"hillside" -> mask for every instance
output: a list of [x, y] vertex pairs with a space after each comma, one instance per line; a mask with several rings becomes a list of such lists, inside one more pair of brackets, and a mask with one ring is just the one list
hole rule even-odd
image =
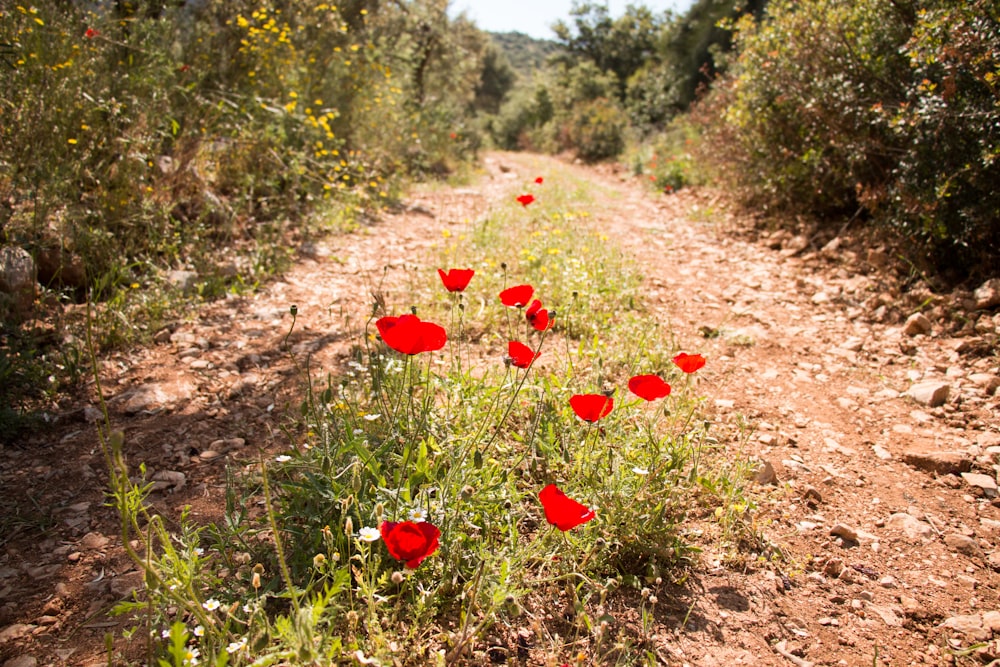
[[524, 78], [530, 78], [536, 70], [540, 69], [551, 55], [560, 51], [562, 47], [554, 41], [536, 39], [523, 33], [514, 31], [501, 33], [493, 32], [488, 33], [493, 41], [507, 58], [518, 76]]

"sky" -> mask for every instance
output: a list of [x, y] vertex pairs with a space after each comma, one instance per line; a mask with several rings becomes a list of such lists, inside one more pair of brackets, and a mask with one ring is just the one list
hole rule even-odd
[[[573, 2], [568, 0], [451, 0], [449, 11], [450, 16], [456, 16], [463, 11], [483, 30], [494, 32], [518, 31], [539, 39], [552, 39], [554, 35], [549, 27], [559, 19], [568, 20]], [[627, 4], [645, 5], [655, 12], [670, 9], [678, 13], [686, 11], [694, 0], [606, 0], [611, 16], [616, 17], [622, 14]]]

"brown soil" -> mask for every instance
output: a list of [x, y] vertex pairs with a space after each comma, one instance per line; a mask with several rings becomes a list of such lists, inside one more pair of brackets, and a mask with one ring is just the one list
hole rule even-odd
[[[990, 377], [997, 375], [995, 314], [974, 311], [966, 293], [938, 297], [915, 285], [905, 292], [881, 253], [845, 239], [819, 252], [830, 238], [768, 234], [720, 209], [721, 194], [692, 188], [671, 196], [648, 192], [637, 179], [533, 155], [488, 155], [485, 174], [473, 187], [417, 189], [401, 211], [358, 231], [303, 250], [295, 268], [254, 295], [207, 304], [156, 337], [156, 345], [103, 359], [101, 380], [114, 425], [125, 430], [129, 464], [145, 463], [150, 478], [162, 482], [152, 501], [166, 517], [175, 518], [185, 505], [206, 522], [220, 516], [227, 465], [242, 465], [290, 446], [281, 427], [296, 409], [303, 381], [285, 346], [332, 373], [343, 372], [354, 333], [369, 315], [375, 292], [394, 302], [447, 228], [459, 229], [510, 197], [533, 175], [566, 170], [593, 183], [594, 217], [644, 270], [651, 309], [684, 349], [701, 351], [709, 360], [698, 387], [733, 454], [753, 457], [775, 473], [754, 487], [759, 506], [753, 526], [781, 557], [759, 562], [706, 546], [683, 587], [662, 587], [651, 636], [662, 665], [793, 665], [952, 664], [951, 651], [978, 645], [962, 663], [985, 664], [1000, 656], [1000, 508], [994, 490], [979, 488], [954, 472], [964, 469], [996, 480], [1000, 422]], [[142, 582], [141, 575], [122, 553], [115, 512], [104, 505], [106, 471], [94, 428], [96, 389], [91, 383], [76, 401], [53, 415], [50, 426], [19, 445], [0, 450], [1, 500], [6, 508], [0, 560], [0, 661], [9, 666], [106, 664], [104, 636], [124, 626], [105, 612]], [[944, 404], [930, 408], [905, 394], [912, 384], [935, 381], [949, 386]], [[623, 596], [613, 602], [623, 620], [615, 632], [635, 634], [635, 601]], [[906, 317], [923, 308], [932, 330], [914, 336], [902, 332]], [[510, 664], [545, 664], [545, 657], [526, 646], [528, 658]], [[127, 657], [140, 659], [140, 647], [118, 644]], [[289, 336], [293, 303], [300, 313]]]

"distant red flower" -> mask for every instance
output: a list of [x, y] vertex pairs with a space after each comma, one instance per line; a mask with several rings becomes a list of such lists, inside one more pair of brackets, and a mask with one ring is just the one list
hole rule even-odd
[[596, 516], [595, 511], [570, 498], [554, 484], [548, 484], [539, 494], [539, 499], [543, 506], [547, 521], [561, 530], [566, 531], [591, 520]]
[[681, 353], [673, 358], [674, 363], [685, 373], [689, 374], [695, 372], [704, 366], [707, 361], [699, 354], [689, 355], [685, 353]]
[[190, 65], [186, 64], [182, 64], [177, 70], [181, 73], [185, 73], [189, 71], [190, 69]]
[[608, 415], [612, 411], [614, 403], [612, 398], [603, 394], [584, 394], [570, 396], [570, 405], [577, 416], [585, 421], [593, 423]]
[[91, 39], [95, 37], [100, 35], [99, 31], [93, 28], [88, 27], [84, 34], [85, 38]]
[[544, 180], [543, 177], [540, 176], [536, 178], [534, 182], [537, 184], [542, 184]]
[[474, 274], [474, 269], [451, 269], [446, 272], [442, 269], [437, 269], [445, 288], [450, 292], [461, 292], [465, 290]]
[[518, 368], [527, 369], [540, 355], [540, 353], [534, 353], [530, 347], [518, 341], [510, 341], [508, 345], [508, 356], [511, 360], [511, 364]]
[[527, 309], [525, 314], [528, 321], [537, 331], [544, 331], [552, 327], [552, 321], [548, 310], [542, 309], [540, 300], [535, 299]]
[[449, 135], [450, 139], [455, 140], [453, 139], [457, 139], [458, 136], [457, 133], [453, 132], [452, 131]]
[[416, 523], [411, 521], [393, 522], [384, 521], [380, 527], [380, 532], [390, 554], [395, 558], [406, 562], [406, 567], [410, 569], [416, 569], [424, 559], [436, 551], [439, 545], [440, 530], [435, 526], [427, 522], [420, 522]]
[[668, 396], [671, 392], [671, 388], [669, 384], [656, 375], [637, 375], [630, 379], [628, 385], [630, 391], [641, 398], [647, 401], [651, 401]]
[[535, 201], [535, 197], [531, 194], [522, 194], [515, 199], [522, 204], [522, 206], [526, 207]]
[[524, 285], [519, 285], [508, 288], [499, 293], [499, 297], [503, 305], [510, 307], [523, 307], [528, 304], [533, 293], [533, 287], [526, 284]]
[[446, 331], [440, 325], [422, 321], [415, 315], [408, 314], [397, 317], [383, 317], [376, 321], [376, 326], [384, 342], [393, 349], [404, 354], [413, 355], [423, 352], [434, 351], [441, 349], [447, 341]]

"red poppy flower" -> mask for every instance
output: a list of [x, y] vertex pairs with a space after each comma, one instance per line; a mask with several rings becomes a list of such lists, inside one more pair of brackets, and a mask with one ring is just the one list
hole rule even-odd
[[410, 569], [416, 569], [424, 559], [436, 551], [439, 545], [440, 530], [435, 526], [427, 522], [420, 522], [416, 523], [411, 521], [393, 522], [384, 521], [380, 527], [380, 532], [390, 554], [395, 558], [406, 562], [406, 567]]
[[510, 307], [523, 307], [528, 304], [533, 293], [533, 287], [530, 285], [518, 285], [506, 289], [499, 293], [499, 297], [503, 305]]
[[587, 422], [595, 422], [608, 415], [613, 410], [613, 398], [602, 394], [571, 395], [570, 402], [571, 406], [577, 416]]
[[561, 530], [566, 531], [591, 520], [596, 516], [595, 511], [570, 498], [554, 484], [549, 484], [539, 494], [539, 499], [543, 506], [547, 521]]
[[630, 391], [641, 398], [647, 401], [651, 401], [668, 396], [671, 392], [671, 388], [669, 384], [656, 375], [637, 375], [630, 379], [628, 385]]
[[695, 372], [704, 366], [707, 361], [699, 354], [689, 355], [685, 353], [681, 353], [673, 358], [674, 363], [685, 373], [689, 374]]
[[413, 355], [423, 352], [440, 350], [447, 341], [446, 331], [441, 326], [428, 322], [421, 321], [417, 316], [408, 314], [397, 317], [383, 317], [376, 321], [376, 325], [383, 340], [389, 347], [404, 354]]
[[549, 311], [542, 309], [540, 300], [535, 299], [527, 309], [525, 314], [528, 321], [537, 331], [544, 331], [551, 327], [552, 323], [550, 316]]
[[508, 345], [508, 355], [511, 360], [512, 365], [516, 367], [526, 369], [540, 356], [540, 353], [534, 353], [530, 347], [517, 341], [510, 341]]
[[522, 204], [522, 206], [526, 207], [535, 201], [535, 197], [530, 194], [523, 194], [517, 197], [517, 201]]
[[85, 33], [85, 38], [91, 39], [99, 35], [100, 33], [98, 30], [88, 27]]
[[450, 269], [447, 273], [442, 269], [437, 269], [445, 288], [450, 292], [461, 292], [465, 290], [474, 274], [474, 269]]
[[453, 139], [457, 139], [458, 136], [457, 133], [453, 132], [452, 131], [449, 135], [450, 139], [455, 140]]
[[540, 176], [536, 178], [534, 182], [537, 184], [542, 184], [544, 180], [543, 177]]

